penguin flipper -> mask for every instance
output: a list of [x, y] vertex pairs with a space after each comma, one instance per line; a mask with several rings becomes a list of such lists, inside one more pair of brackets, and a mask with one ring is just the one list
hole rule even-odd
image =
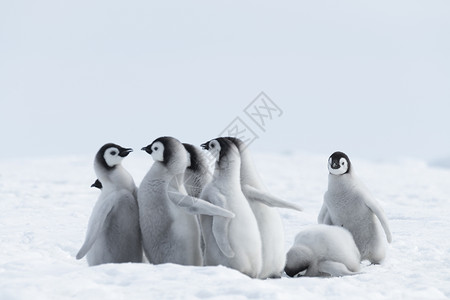
[[325, 203], [324, 202], [319, 213], [318, 218], [318, 223], [320, 224], [333, 225], [331, 219], [330, 215], [329, 214], [328, 209]]
[[[235, 253], [232, 248], [230, 244], [229, 237], [229, 226], [231, 219], [229, 218], [225, 218], [214, 215], [212, 223], [212, 229], [213, 235], [219, 248], [224, 255], [231, 258], [235, 256]], [[224, 207], [226, 203], [226, 199], [221, 193], [216, 193], [211, 201], [220, 207]]]
[[235, 253], [232, 248], [230, 244], [229, 237], [229, 226], [231, 219], [218, 216], [214, 216], [212, 224], [212, 231], [217, 244], [219, 248], [224, 255], [228, 257], [234, 257]]
[[199, 214], [215, 216], [221, 216], [227, 218], [234, 218], [234, 213], [221, 207], [217, 206], [199, 198], [194, 197], [180, 193], [176, 191], [168, 191], [167, 195], [171, 202], [182, 209], [188, 213], [193, 214]]
[[348, 269], [345, 264], [342, 263], [329, 260], [327, 260], [318, 263], [318, 270], [319, 272], [328, 274], [332, 276], [336, 277], [359, 274], [361, 272], [353, 272]]
[[389, 227], [387, 219], [384, 212], [382, 208], [378, 203], [375, 198], [370, 197], [366, 196], [367, 197], [362, 197], [364, 200], [364, 202], [372, 212], [376, 215], [380, 222], [385, 232], [387, 240], [390, 244], [392, 241], [392, 236]]
[[289, 202], [276, 197], [270, 194], [262, 192], [259, 190], [247, 184], [242, 186], [242, 191], [247, 198], [253, 201], [257, 201], [271, 207], [275, 207], [293, 209], [299, 211], [304, 210], [300, 206], [294, 203]]
[[114, 207], [110, 198], [112, 198], [113, 194], [102, 201], [98, 207], [94, 207], [93, 215], [94, 213], [97, 215], [93, 216], [91, 214], [91, 218], [89, 222], [88, 229], [85, 240], [81, 248], [77, 254], [76, 259], [78, 260], [84, 257], [91, 248], [97, 238], [103, 227], [105, 222], [110, 215]]

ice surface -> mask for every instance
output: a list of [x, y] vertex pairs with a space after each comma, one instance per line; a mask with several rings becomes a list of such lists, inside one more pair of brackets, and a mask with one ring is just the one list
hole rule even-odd
[[[362, 264], [362, 274], [340, 278], [287, 278], [263, 280], [253, 279], [225, 267], [188, 267], [169, 264], [161, 265], [139, 264], [112, 264], [88, 267], [85, 259], [77, 261], [75, 256], [83, 242], [89, 216], [99, 193], [99, 189], [89, 188], [95, 179], [91, 157], [64, 157], [58, 158], [0, 161], [0, 299], [162, 299], [166, 298], [199, 299], [290, 299], [294, 298], [309, 299], [446, 299], [450, 297], [450, 170], [430, 167], [419, 161], [408, 161], [391, 164], [352, 160], [358, 175], [379, 200], [389, 218], [393, 241], [389, 246], [387, 260], [381, 265]], [[289, 249], [297, 232], [307, 225], [315, 223], [327, 185], [327, 157], [299, 153], [289, 155], [267, 154], [255, 154], [256, 165], [267, 187], [273, 194], [301, 205], [305, 212], [299, 212], [280, 209], [286, 232], [285, 249]], [[138, 184], [151, 164], [151, 159], [131, 154], [123, 163]]]

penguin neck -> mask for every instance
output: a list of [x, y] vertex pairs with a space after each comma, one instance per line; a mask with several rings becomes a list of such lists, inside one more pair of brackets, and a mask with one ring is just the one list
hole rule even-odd
[[110, 169], [107, 169], [95, 163], [94, 168], [97, 176], [99, 180], [102, 184], [105, 189], [109, 189], [109, 186], [113, 187], [117, 189], [125, 188], [131, 192], [134, 192], [136, 188], [134, 181], [132, 177], [126, 169], [120, 164], [116, 165]]
[[348, 188], [352, 188], [355, 184], [354, 175], [350, 172], [345, 174], [336, 176], [338, 175], [329, 174], [328, 183], [328, 190], [330, 191], [347, 190]]
[[184, 178], [184, 173], [185, 172], [181, 171], [177, 173], [178, 169], [178, 168], [174, 169], [169, 166], [166, 165], [161, 162], [156, 161], [152, 166], [149, 171], [148, 175], [153, 179], [159, 179], [172, 182], [170, 184], [174, 184], [173, 182], [183, 182]]
[[164, 179], [173, 177], [174, 176], [170, 173], [168, 168], [161, 162], [155, 161], [151, 167], [148, 173], [148, 177], [149, 176], [152, 178], [157, 178]]
[[169, 185], [178, 191], [186, 193], [186, 191], [184, 185], [184, 173], [180, 173], [173, 176], [169, 183]]
[[183, 147], [183, 154], [185, 155], [181, 155], [182, 153], [174, 157], [168, 162], [164, 165], [169, 173], [173, 176], [177, 176], [180, 174], [184, 174], [187, 168], [187, 156], [186, 152]]
[[186, 169], [194, 173], [198, 173], [202, 174], [209, 171], [208, 165], [206, 161], [207, 160], [201, 159], [200, 158], [195, 162], [195, 166], [190, 166]]
[[262, 188], [262, 182], [260, 178], [258, 173], [256, 171], [255, 165], [251, 156], [249, 155], [248, 150], [245, 150], [241, 152], [241, 162], [240, 173], [241, 181], [254, 187], [258, 188]]
[[215, 170], [214, 171], [214, 175], [213, 175], [216, 180], [223, 178], [227, 178], [228, 181], [234, 183], [240, 184], [240, 162], [239, 158], [231, 157], [224, 157], [222, 158], [216, 162]]

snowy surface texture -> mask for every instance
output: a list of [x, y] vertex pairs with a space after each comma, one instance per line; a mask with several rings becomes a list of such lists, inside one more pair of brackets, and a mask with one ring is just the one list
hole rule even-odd
[[[287, 278], [263, 280], [253, 279], [225, 267], [187, 267], [170, 264], [161, 265], [139, 264], [112, 264], [88, 267], [85, 259], [77, 261], [75, 256], [83, 242], [90, 213], [99, 194], [99, 190], [89, 187], [95, 180], [91, 157], [64, 157], [66, 158], [0, 161], [0, 299], [162, 299], [166, 298], [199, 299], [293, 299], [450, 299], [450, 170], [430, 167], [419, 161], [406, 161], [388, 165], [353, 159], [356, 172], [380, 202], [387, 214], [393, 236], [393, 243], [389, 245], [387, 258], [382, 265], [362, 264], [362, 274], [339, 278]], [[309, 224], [315, 224], [327, 183], [327, 157], [302, 154], [283, 155], [259, 154], [255, 156], [256, 165], [267, 187], [273, 194], [302, 205], [306, 211], [302, 213], [280, 209], [286, 233], [286, 251], [290, 248], [296, 233]], [[124, 165], [134, 177], [138, 185], [152, 163], [151, 157], [136, 152], [124, 161]]]

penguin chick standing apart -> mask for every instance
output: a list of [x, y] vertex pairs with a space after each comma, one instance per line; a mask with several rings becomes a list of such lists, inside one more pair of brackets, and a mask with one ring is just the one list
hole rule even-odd
[[289, 208], [301, 211], [301, 207], [295, 204], [277, 198], [268, 192], [255, 168], [253, 161], [248, 148], [243, 141], [237, 138], [227, 137], [238, 148], [241, 160], [240, 175], [242, 191], [246, 197], [255, 216], [261, 236], [263, 265], [259, 278], [279, 278], [285, 266], [286, 257], [285, 252], [284, 231], [282, 222], [279, 214], [275, 207]]
[[132, 177], [122, 166], [121, 161], [133, 150], [110, 143], [103, 146], [98, 152], [95, 158], [94, 167], [100, 185], [93, 184], [101, 189], [101, 193], [98, 200], [93, 209], [89, 222], [85, 241], [75, 258], [80, 259], [86, 255], [89, 266], [107, 263], [142, 262], [143, 258], [139, 222], [139, 216], [136, 198], [136, 187]]
[[357, 274], [360, 268], [360, 254], [351, 234], [349, 231], [341, 227], [320, 224], [310, 226], [298, 233], [295, 239], [294, 244], [288, 252], [286, 266], [285, 270], [287, 275], [293, 277], [306, 269], [305, 276], [341, 276]]
[[235, 144], [225, 138], [217, 138], [201, 145], [204, 149], [209, 150], [216, 159], [216, 164], [212, 181], [205, 187], [200, 197], [211, 203], [234, 212], [235, 218], [231, 219], [220, 217], [201, 216], [201, 223], [205, 241], [205, 265], [211, 266], [216, 265], [223, 265], [237, 270], [253, 278], [259, 277], [262, 266], [262, 249], [260, 233], [257, 222], [248, 202], [241, 189], [240, 174], [240, 166], [241, 162], [239, 152]]
[[171, 263], [201, 266], [203, 262], [200, 244], [200, 227], [195, 215], [199, 214], [218, 215], [226, 218], [233, 218], [234, 214], [224, 209], [197, 198], [188, 196], [183, 184], [183, 176], [188, 164], [187, 153], [181, 142], [172, 137], [160, 137], [142, 149], [151, 155], [155, 162], [141, 182], [138, 192], [139, 211], [144, 251], [150, 263], [156, 264]]
[[386, 252], [386, 248], [385, 237], [390, 244], [392, 239], [387, 220], [383, 210], [377, 201], [357, 178], [354, 173], [353, 167], [347, 155], [341, 152], [335, 152], [330, 157], [328, 163], [328, 168], [330, 173], [328, 179], [328, 189], [324, 196], [324, 202], [318, 217], [318, 222], [331, 225], [342, 226], [350, 231], [360, 252], [362, 261], [366, 259], [373, 263], [379, 263], [385, 258]]

